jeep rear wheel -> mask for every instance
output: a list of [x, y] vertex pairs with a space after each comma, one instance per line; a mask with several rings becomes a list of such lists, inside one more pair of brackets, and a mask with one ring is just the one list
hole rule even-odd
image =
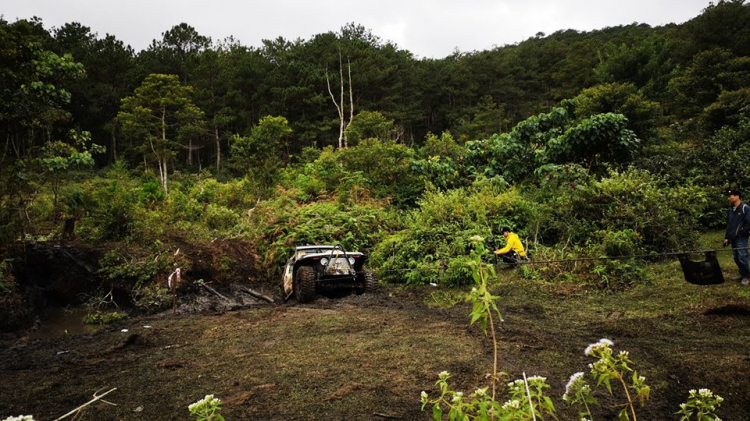
[[295, 295], [298, 302], [305, 303], [313, 301], [315, 297], [315, 277], [316, 279], [314, 268], [309, 266], [302, 266], [297, 271], [294, 283]]
[[369, 269], [364, 271], [364, 285], [363, 292], [371, 293], [376, 291], [378, 287], [378, 281], [377, 277], [373, 271]]

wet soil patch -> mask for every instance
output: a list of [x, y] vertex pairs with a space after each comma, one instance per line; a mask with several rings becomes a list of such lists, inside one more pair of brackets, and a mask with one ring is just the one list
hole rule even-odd
[[703, 312], [703, 315], [708, 316], [746, 317], [750, 317], [750, 306], [741, 305], [733, 304], [729, 304], [709, 309]]

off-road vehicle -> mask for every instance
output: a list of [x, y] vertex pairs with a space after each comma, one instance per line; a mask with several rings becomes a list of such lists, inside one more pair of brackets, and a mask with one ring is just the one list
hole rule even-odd
[[296, 247], [294, 253], [289, 259], [284, 269], [282, 280], [283, 297], [288, 300], [293, 294], [298, 302], [305, 303], [312, 301], [318, 292], [341, 290], [352, 290], [358, 293], [371, 292], [377, 289], [378, 280], [373, 271], [363, 267], [368, 257], [360, 252], [346, 252], [341, 245], [309, 245]]

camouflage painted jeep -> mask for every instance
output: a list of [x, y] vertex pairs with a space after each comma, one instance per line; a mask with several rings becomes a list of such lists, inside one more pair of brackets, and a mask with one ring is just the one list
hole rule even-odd
[[305, 303], [312, 301], [318, 292], [338, 290], [352, 290], [358, 293], [371, 292], [377, 289], [378, 282], [375, 273], [371, 270], [363, 268], [368, 256], [360, 252], [346, 252], [341, 245], [309, 245], [297, 247], [285, 266], [282, 278], [283, 297], [287, 299], [294, 295], [298, 302]]

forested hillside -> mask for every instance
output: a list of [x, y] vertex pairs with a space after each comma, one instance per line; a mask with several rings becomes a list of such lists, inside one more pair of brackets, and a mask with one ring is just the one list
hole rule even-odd
[[[84, 250], [80, 268], [89, 266], [100, 284], [90, 294], [113, 292], [116, 299], [149, 311], [170, 306], [165, 286], [151, 283], [179, 267], [188, 281], [231, 282], [240, 276], [275, 280], [293, 246], [323, 241], [369, 252], [382, 281], [458, 285], [471, 281], [467, 262], [471, 236], [495, 237], [503, 225], [511, 226], [540, 258], [656, 253], [692, 249], [699, 231], [723, 226], [724, 189], [750, 187], [750, 110], [750, 5], [736, 0], [713, 3], [688, 23], [657, 27], [637, 23], [588, 32], [560, 31], [486, 51], [458, 52], [441, 59], [421, 59], [354, 23], [305, 39], [264, 39], [262, 48], [247, 47], [232, 39], [212, 40], [185, 23], [170, 28], [144, 51], [135, 51], [111, 34], [93, 34], [84, 21], [48, 29], [40, 19], [0, 21], [0, 254], [0, 299], [6, 327], [20, 325], [35, 304], [20, 279], [19, 268], [28, 264], [29, 248], [62, 243]], [[626, 260], [523, 269], [523, 275], [545, 280], [565, 279], [598, 288], [622, 289], [644, 280], [643, 267]]]

